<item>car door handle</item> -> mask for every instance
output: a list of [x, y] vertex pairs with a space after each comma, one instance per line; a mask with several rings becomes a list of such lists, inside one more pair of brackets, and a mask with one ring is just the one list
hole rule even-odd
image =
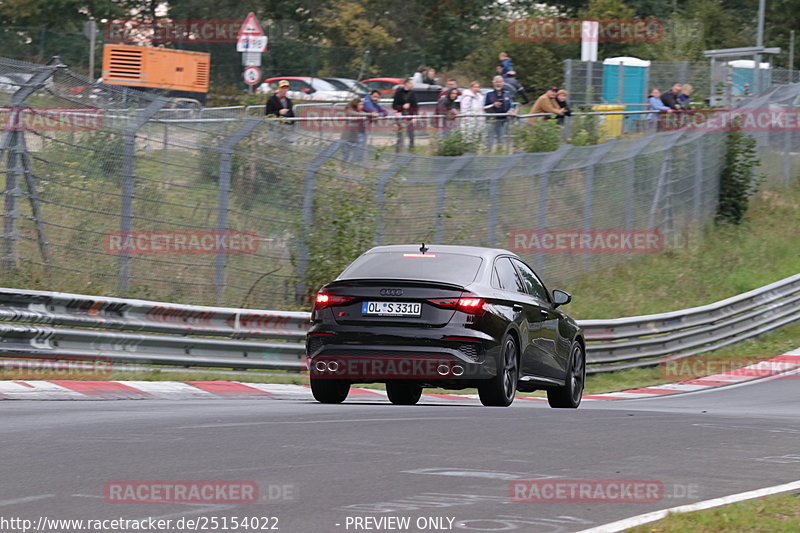
[[514, 304], [512, 309], [513, 309], [514, 312], [522, 312], [523, 310], [523, 306], [519, 304]]

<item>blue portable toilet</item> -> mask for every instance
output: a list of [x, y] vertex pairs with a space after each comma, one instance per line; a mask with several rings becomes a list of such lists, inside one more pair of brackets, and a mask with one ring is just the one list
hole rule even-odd
[[651, 62], [633, 57], [616, 57], [603, 60], [603, 74], [602, 97], [603, 102], [609, 104], [636, 104], [640, 105], [646, 102], [648, 72]]
[[[731, 70], [731, 95], [738, 95], [753, 94], [754, 84], [754, 79], [755, 61], [743, 59], [741, 60], [734, 60], [727, 63]], [[761, 89], [763, 90], [771, 84], [771, 76], [770, 63], [766, 62], [762, 62], [760, 67], [761, 81]]]

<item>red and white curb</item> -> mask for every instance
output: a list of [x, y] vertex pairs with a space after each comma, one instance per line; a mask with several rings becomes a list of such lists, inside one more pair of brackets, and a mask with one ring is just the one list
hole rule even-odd
[[[228, 381], [199, 381], [181, 382], [159, 381], [91, 381], [69, 380], [31, 380], [27, 381], [0, 381], [0, 400], [100, 400], [123, 399], [209, 399], [228, 398], [269, 399], [311, 399], [310, 387], [304, 385], [247, 383]], [[709, 389], [742, 383], [800, 369], [800, 349], [735, 370], [680, 382], [602, 394], [585, 395], [583, 400], [612, 400], [635, 399], [663, 396]], [[386, 391], [353, 387], [348, 400], [377, 401], [386, 401]], [[477, 395], [443, 394], [424, 394], [424, 401], [436, 403], [479, 399]], [[518, 400], [546, 402], [546, 398], [518, 396]]]

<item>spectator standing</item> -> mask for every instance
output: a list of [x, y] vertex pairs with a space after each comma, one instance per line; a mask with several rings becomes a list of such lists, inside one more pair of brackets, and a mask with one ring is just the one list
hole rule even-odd
[[[460, 103], [460, 112], [465, 115], [478, 115], [483, 114], [483, 97], [480, 90], [480, 83], [477, 81], [473, 81], [462, 95]], [[464, 140], [468, 142], [479, 142], [483, 123], [483, 118], [472, 116], [460, 118], [460, 126]]]
[[681, 94], [682, 86], [680, 83], [675, 83], [672, 87], [670, 91], [666, 92], [661, 95], [661, 100], [664, 105], [675, 111], [681, 110], [681, 106], [678, 100], [678, 95]]
[[490, 123], [487, 140], [487, 150], [491, 151], [496, 141], [498, 145], [502, 146], [505, 141], [508, 125], [508, 119], [507, 114], [512, 112], [512, 102], [511, 95], [504, 88], [504, 81], [503, 77], [498, 75], [493, 78], [493, 90], [487, 93], [484, 102], [484, 112], [488, 114], [499, 115], [488, 119]]
[[[437, 97], [437, 102], [443, 96], [448, 93], [452, 89], [457, 89], [457, 80], [454, 78], [449, 78], [446, 82], [445, 88], [441, 91]], [[460, 95], [460, 90], [459, 93]]]
[[460, 93], [459, 88], [451, 88], [442, 95], [437, 102], [436, 109], [436, 114], [441, 116], [438, 121], [442, 131], [443, 137], [449, 136], [455, 128], [455, 119], [459, 112], [460, 106], [458, 100]]
[[529, 99], [524, 87], [516, 78], [516, 74], [513, 70], [508, 72], [504, 79], [505, 86], [512, 94], [512, 99], [519, 95], [522, 105], [526, 105], [529, 103]]
[[381, 94], [379, 90], [375, 89], [368, 94], [364, 96], [363, 105], [364, 111], [370, 113], [377, 113], [378, 116], [385, 117], [388, 115], [388, 111], [384, 108], [383, 108], [379, 102]]
[[429, 86], [436, 84], [436, 80], [435, 76], [436, 72], [434, 68], [430, 67], [421, 67], [419, 71], [415, 73], [412, 79], [413, 81], [413, 87], [420, 88], [429, 88]]
[[398, 88], [395, 92], [392, 106], [398, 118], [397, 127], [397, 140], [396, 149], [399, 153], [403, 148], [403, 139], [404, 133], [407, 133], [409, 141], [409, 149], [414, 150], [414, 117], [418, 111], [418, 105], [417, 100], [413, 92], [414, 83], [412, 78], [407, 78], [403, 86]]
[[690, 103], [693, 90], [693, 86], [687, 83], [682, 86], [680, 94], [677, 95], [677, 101], [680, 106], [682, 110], [689, 110], [691, 107]]
[[277, 92], [270, 97], [267, 101], [265, 111], [265, 115], [269, 117], [290, 118], [294, 118], [293, 108], [293, 104], [291, 100], [287, 95], [290, 83], [286, 80], [282, 80], [278, 82], [278, 87]]
[[346, 162], [350, 161], [359, 163], [363, 161], [366, 148], [366, 131], [367, 119], [377, 116], [376, 114], [365, 112], [363, 102], [360, 98], [356, 97], [349, 101], [345, 111], [346, 120], [344, 122], [343, 132], [341, 137], [344, 142], [343, 151], [343, 160]]
[[674, 111], [662, 102], [660, 89], [653, 88], [650, 93], [648, 100], [649, 105], [649, 109], [656, 112], [649, 115], [650, 119], [650, 122], [655, 124], [655, 128], [656, 130], [660, 129], [660, 113], [671, 113]]
[[568, 117], [572, 115], [567, 99], [568, 97], [568, 92], [564, 89], [557, 91], [556, 98], [556, 102], [563, 112], [556, 119], [556, 123], [559, 125], [564, 126], [565, 122], [565, 117]]
[[[539, 114], [548, 113], [556, 116], [560, 116], [564, 114], [564, 109], [557, 103], [556, 98], [558, 90], [558, 86], [550, 86], [546, 92], [539, 97], [537, 99], [531, 109], [531, 114]], [[552, 118], [550, 117], [533, 117], [535, 120]]]
[[506, 77], [508, 73], [514, 70], [513, 64], [512, 60], [506, 52], [500, 52], [498, 57], [499, 61], [499, 74], [504, 77]]

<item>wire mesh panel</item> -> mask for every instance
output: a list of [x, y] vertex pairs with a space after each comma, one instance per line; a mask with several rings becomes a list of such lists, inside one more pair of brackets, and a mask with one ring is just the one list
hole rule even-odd
[[[626, 131], [622, 138], [590, 146], [562, 145], [554, 152], [501, 155], [466, 154], [449, 157], [396, 152], [392, 144], [354, 145], [339, 133], [320, 134], [298, 123], [283, 123], [237, 110], [179, 109], [169, 99], [95, 83], [57, 64], [35, 65], [0, 59], [0, 104], [3, 121], [0, 174], [2, 228], [0, 254], [2, 282], [74, 292], [133, 296], [178, 302], [272, 308], [302, 307], [321, 283], [370, 245], [416, 242], [491, 246], [513, 249], [540, 271], [549, 284], [565, 286], [581, 274], [601, 270], [647, 253], [657, 253], [714, 218], [725, 149], [726, 132], [685, 129], [661, 133]], [[800, 139], [793, 129], [768, 128], [756, 134], [765, 172], [776, 186], [798, 178]], [[797, 109], [800, 91], [797, 85], [786, 85], [746, 101], [755, 108]]]

